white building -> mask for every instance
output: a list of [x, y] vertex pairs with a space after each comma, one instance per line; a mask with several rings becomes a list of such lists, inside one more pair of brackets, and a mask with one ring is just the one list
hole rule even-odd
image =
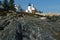
[[15, 5], [16, 12], [17, 11], [19, 10], [19, 6], [17, 5]]

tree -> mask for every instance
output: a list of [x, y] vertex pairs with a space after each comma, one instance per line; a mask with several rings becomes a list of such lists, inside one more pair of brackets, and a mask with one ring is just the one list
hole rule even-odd
[[10, 0], [9, 3], [9, 10], [11, 10], [16, 11], [14, 3], [14, 0]]
[[39, 13], [43, 13], [43, 11], [38, 11]]
[[19, 7], [19, 11], [23, 12], [24, 10], [20, 5]]
[[35, 7], [36, 10], [34, 11], [41, 13], [43, 13], [43, 11], [38, 11]]
[[4, 0], [3, 2], [3, 6], [6, 12], [7, 10], [8, 12], [8, 0]]
[[2, 2], [0, 0], [0, 5], [2, 5]]

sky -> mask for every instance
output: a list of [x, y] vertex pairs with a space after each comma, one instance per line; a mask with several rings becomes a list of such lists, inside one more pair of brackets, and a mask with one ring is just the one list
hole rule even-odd
[[42, 11], [46, 13], [51, 12], [60, 13], [60, 0], [15, 0], [15, 4], [17, 4], [21, 6], [24, 10], [26, 10], [29, 3], [34, 4], [34, 6], [38, 11]]

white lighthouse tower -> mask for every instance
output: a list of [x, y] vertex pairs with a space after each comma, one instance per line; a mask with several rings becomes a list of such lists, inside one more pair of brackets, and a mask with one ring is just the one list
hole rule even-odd
[[28, 12], [32, 13], [31, 12], [31, 4], [29, 4], [28, 7]]

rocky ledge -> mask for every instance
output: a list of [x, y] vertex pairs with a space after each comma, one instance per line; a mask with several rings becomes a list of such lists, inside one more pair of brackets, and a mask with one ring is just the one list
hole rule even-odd
[[[57, 20], [53, 21], [47, 18], [45, 19], [41, 19], [41, 17], [36, 18], [38, 17], [29, 16], [25, 16], [23, 17], [17, 17], [19, 18], [15, 17], [10, 17], [12, 18], [8, 17], [10, 18], [7, 17], [6, 19], [0, 19], [0, 40], [60, 40], [60, 19], [58, 18]], [[53, 18], [52, 17], [52, 19], [53, 19]]]

